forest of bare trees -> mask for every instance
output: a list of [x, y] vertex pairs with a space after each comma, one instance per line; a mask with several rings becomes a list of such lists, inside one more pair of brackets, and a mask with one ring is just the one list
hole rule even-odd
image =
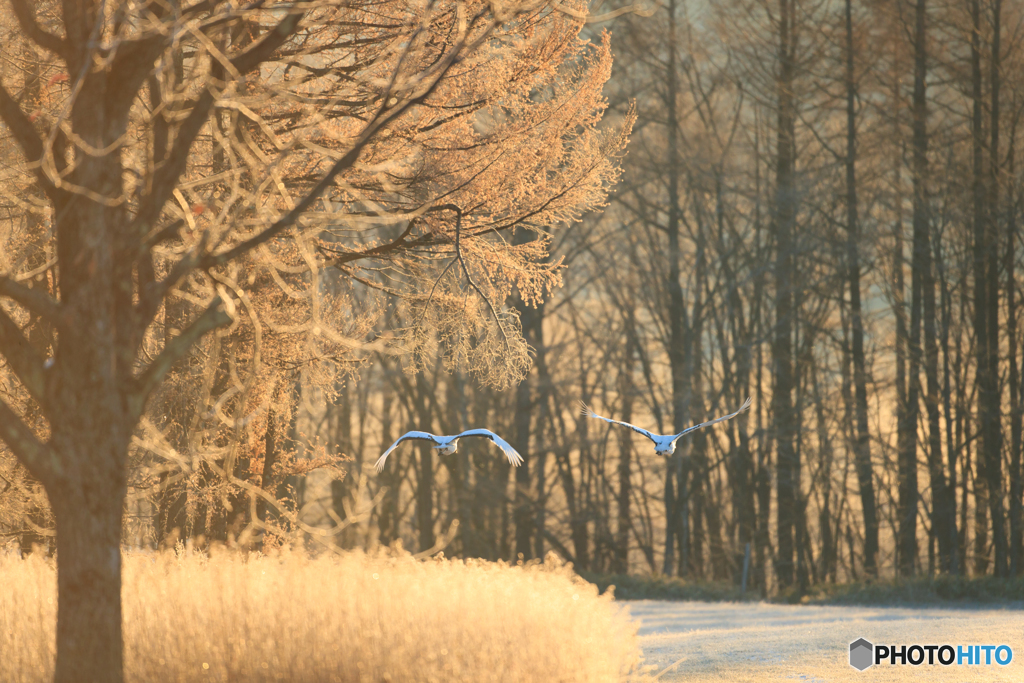
[[[1024, 104], [1020, 5], [998, 2], [729, 2], [714, 5], [676, 0], [647, 16], [622, 16], [610, 23], [615, 65], [606, 90], [614, 115], [637, 115], [621, 179], [602, 215], [589, 217], [556, 240], [552, 256], [563, 266], [564, 285], [536, 307], [508, 298], [532, 350], [532, 369], [519, 386], [498, 391], [436, 361], [411, 373], [402, 364], [383, 357], [353, 369], [334, 401], [308, 413], [296, 434], [316, 434], [331, 452], [350, 456], [347, 479], [301, 498], [312, 516], [363, 515], [340, 543], [363, 547], [396, 540], [425, 551], [460, 520], [445, 552], [487, 558], [540, 558], [551, 550], [594, 572], [644, 572], [738, 581], [748, 542], [756, 585], [763, 591], [876, 576], [1020, 574], [1022, 565], [1021, 392], [1017, 300], [1018, 216], [1017, 127]], [[450, 431], [485, 425], [505, 435], [528, 460], [514, 472], [483, 444], [439, 461], [410, 445], [379, 478], [363, 467], [407, 428]], [[753, 411], [684, 440], [673, 458], [657, 459], [643, 438], [579, 415], [578, 400], [663, 434], [732, 410], [753, 395]]]
[[[1018, 211], [1017, 130], [1024, 101], [1020, 5], [998, 2], [732, 2], [715, 4], [666, 2], [651, 17], [628, 15], [609, 23], [616, 63], [606, 90], [614, 116], [637, 112], [621, 179], [602, 215], [589, 217], [556, 240], [552, 255], [563, 267], [564, 285], [536, 307], [510, 297], [532, 351], [532, 369], [519, 386], [498, 391], [438, 362], [409, 371], [386, 357], [353, 369], [334, 401], [308, 413], [299, 432], [317, 435], [330, 451], [350, 457], [347, 479], [301, 498], [312, 516], [363, 515], [341, 544], [367, 547], [400, 539], [417, 550], [429, 549], [459, 520], [445, 552], [487, 558], [540, 558], [552, 550], [591, 572], [650, 572], [739, 582], [745, 546], [750, 543], [754, 581], [762, 591], [879, 576], [1020, 574], [1022, 565], [1021, 393], [1017, 298]], [[363, 467], [406, 429], [451, 431], [481, 425], [503, 433], [528, 460], [514, 472], [485, 445], [470, 445], [447, 461], [408, 445], [379, 478]], [[729, 411], [753, 395], [753, 411], [682, 441], [674, 458], [658, 459], [642, 436], [580, 416], [578, 400], [663, 434]]]
[[[1024, 103], [1024, 5], [996, 0], [680, 0], [587, 8], [584, 3], [320, 2], [274, 9], [230, 3], [12, 3], [2, 16], [5, 61], [0, 68], [4, 205], [0, 242], [0, 540], [22, 550], [49, 549], [105, 578], [106, 556], [78, 544], [61, 546], [61, 533], [148, 548], [218, 544], [265, 548], [295, 540], [320, 553], [401, 543], [411, 551], [514, 561], [558, 554], [584, 572], [660, 574], [738, 582], [749, 551], [752, 584], [764, 594], [826, 582], [936, 574], [1011, 576], [1024, 573], [1022, 349], [1018, 310], [1021, 177], [1015, 152]], [[404, 443], [377, 475], [370, 465], [409, 428], [449, 434], [475, 426], [497, 431], [526, 458], [513, 469], [490, 443], [465, 442], [452, 457]], [[579, 404], [664, 434], [734, 410], [749, 396], [752, 410], [683, 439], [667, 459], [630, 431], [584, 417]]]

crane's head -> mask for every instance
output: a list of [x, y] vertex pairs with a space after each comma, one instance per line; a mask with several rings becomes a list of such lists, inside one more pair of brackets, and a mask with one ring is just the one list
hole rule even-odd
[[457, 448], [457, 440], [451, 442], [439, 445], [433, 448], [438, 451], [440, 455], [450, 455], [456, 452]]

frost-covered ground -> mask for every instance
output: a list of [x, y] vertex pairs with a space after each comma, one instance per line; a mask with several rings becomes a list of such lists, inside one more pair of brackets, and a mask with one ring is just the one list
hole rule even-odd
[[[627, 602], [631, 615], [641, 622], [640, 635], [646, 671], [661, 675], [658, 681], [805, 681], [809, 683], [930, 680], [947, 681], [1024, 681], [1024, 609], [1003, 609], [893, 608], [645, 601]], [[849, 643], [861, 637], [877, 644], [1008, 644], [1014, 651], [1013, 661], [1008, 666], [904, 666], [876, 665], [861, 673], [848, 665]]]

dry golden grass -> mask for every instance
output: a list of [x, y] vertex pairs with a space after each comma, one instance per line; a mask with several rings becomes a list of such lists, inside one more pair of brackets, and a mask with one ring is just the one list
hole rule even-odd
[[[623, 610], [562, 566], [510, 567], [502, 564], [440, 560], [421, 562], [406, 556], [368, 556], [360, 554], [308, 559], [296, 553], [246, 559], [234, 554], [179, 556], [168, 554], [127, 554], [124, 573], [125, 677], [131, 683], [213, 681], [238, 683], [346, 681], [543, 681], [621, 681], [639, 665], [637, 627]], [[50, 681], [52, 677], [56, 607], [54, 567], [44, 560], [0, 556], [0, 681], [11, 683]]]

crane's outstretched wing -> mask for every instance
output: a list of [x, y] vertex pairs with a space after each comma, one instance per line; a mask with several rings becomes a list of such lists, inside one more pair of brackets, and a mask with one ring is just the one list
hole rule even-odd
[[523, 460], [520, 454], [507, 442], [489, 430], [485, 429], [471, 429], [458, 434], [455, 438], [471, 436], [480, 436], [488, 438], [501, 449], [512, 466], [518, 466], [522, 464]]
[[410, 431], [403, 435], [388, 448], [378, 460], [375, 464], [375, 470], [379, 473], [383, 468], [387, 457], [400, 443], [406, 440], [413, 439], [426, 440], [434, 442], [435, 444], [440, 443], [436, 436], [425, 432], [417, 431]]
[[591, 410], [586, 404], [581, 401], [582, 411], [587, 417], [599, 419], [614, 424], [624, 426], [632, 430], [645, 436], [656, 443], [657, 442], [654, 434], [646, 430], [629, 423], [615, 420], [598, 415]]
[[748, 398], [738, 410], [730, 414], [716, 418], [706, 422], [692, 426], [677, 434], [673, 438], [674, 441], [687, 434], [694, 431], [714, 424], [726, 420], [730, 419], [743, 412], [749, 408], [751, 404], [751, 398]]

